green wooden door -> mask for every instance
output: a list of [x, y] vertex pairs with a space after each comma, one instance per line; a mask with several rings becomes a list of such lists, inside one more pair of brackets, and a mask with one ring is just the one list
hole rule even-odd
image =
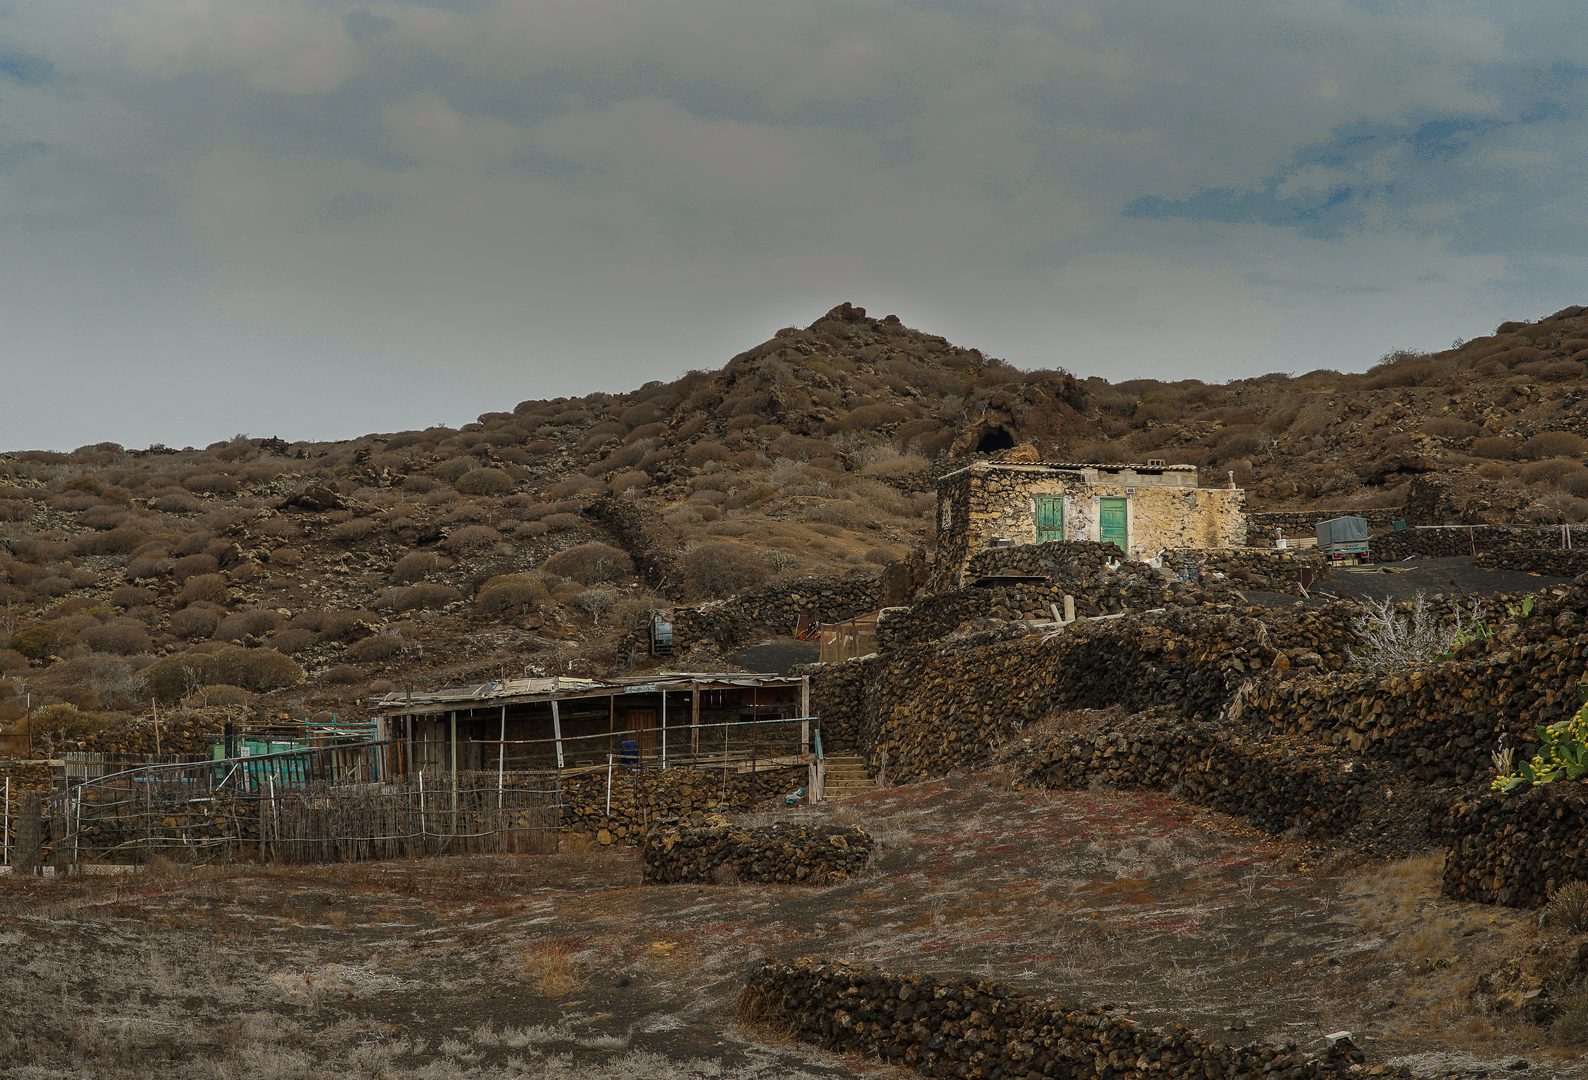
[[1064, 504], [1062, 496], [1036, 497], [1035, 508], [1036, 542], [1041, 543], [1064, 540]]
[[1128, 553], [1127, 518], [1127, 500], [1123, 498], [1106, 498], [1100, 498], [1099, 517], [1099, 539], [1103, 542], [1113, 541], [1121, 551]]

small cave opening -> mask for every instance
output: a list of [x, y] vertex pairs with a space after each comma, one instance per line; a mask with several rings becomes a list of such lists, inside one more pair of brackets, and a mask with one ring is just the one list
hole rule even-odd
[[988, 427], [983, 431], [976, 445], [976, 453], [988, 453], [1011, 449], [1015, 446], [1014, 438], [1001, 426]]

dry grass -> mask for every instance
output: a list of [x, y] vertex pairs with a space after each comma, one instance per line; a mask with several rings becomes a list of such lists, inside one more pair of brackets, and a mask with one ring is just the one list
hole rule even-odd
[[525, 983], [537, 993], [550, 997], [565, 997], [580, 991], [587, 985], [587, 976], [584, 966], [578, 957], [587, 939], [574, 938], [538, 943], [524, 950], [522, 957], [522, 974]]

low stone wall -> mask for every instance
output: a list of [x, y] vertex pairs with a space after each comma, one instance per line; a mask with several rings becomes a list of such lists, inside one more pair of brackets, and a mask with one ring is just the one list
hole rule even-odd
[[1469, 648], [1477, 658], [1432, 665], [1392, 675], [1342, 674], [1331, 677], [1261, 682], [1243, 697], [1238, 716], [1251, 729], [1304, 736], [1379, 760], [1397, 761], [1412, 779], [1465, 781], [1487, 774], [1501, 733], [1531, 756], [1536, 726], [1571, 717], [1578, 708], [1575, 686], [1588, 673], [1588, 635], [1527, 644], [1498, 642]]
[[654, 831], [646, 839], [642, 853], [644, 882], [652, 884], [749, 882], [814, 885], [825, 884], [861, 870], [870, 859], [875, 844], [863, 827], [780, 824], [750, 829], [725, 826]]
[[1298, 740], [1267, 738], [1173, 717], [1164, 710], [1133, 718], [1122, 725], [1098, 731], [1055, 735], [1036, 746], [1021, 746], [1018, 757], [1023, 767], [1019, 785], [1055, 789], [1083, 789], [1100, 782], [1113, 787], [1172, 788], [1183, 799], [1242, 819], [1271, 833], [1293, 832], [1317, 839], [1337, 839], [1355, 826], [1376, 782], [1369, 769], [1339, 749]]
[[1113, 542], [1079, 541], [1054, 541], [1045, 543], [986, 549], [973, 556], [967, 566], [966, 581], [985, 575], [1044, 576], [1054, 579], [1077, 579], [1088, 578], [1103, 570], [1109, 560], [1124, 560], [1124, 554]]
[[[753, 972], [740, 1003], [740, 1016], [748, 1022], [768, 1024], [836, 1052], [867, 1055], [935, 1077], [1059, 1077], [1068, 1080], [1145, 1080], [1149, 1077], [1216, 1077], [1231, 1080], [1309, 1080], [1348, 1075], [1366, 1056], [1344, 1038], [1319, 1057], [1301, 1052], [1291, 1045], [1254, 1044], [1237, 1048], [1202, 1039], [1184, 1025], [1150, 1028], [1104, 1008], [1083, 1009], [1041, 1000], [994, 981], [941, 979], [915, 974], [895, 974], [849, 964], [801, 959], [791, 964], [766, 960]], [[1374, 1075], [1409, 1076], [1408, 1071], [1377, 1068]]]
[[631, 557], [638, 572], [649, 587], [667, 595], [676, 595], [679, 576], [678, 554], [681, 538], [656, 512], [616, 498], [602, 497], [585, 506], [580, 514], [604, 527]]
[[[1413, 556], [1426, 558], [1483, 555], [1487, 553], [1527, 551], [1558, 551], [1563, 543], [1559, 527], [1546, 528], [1506, 525], [1475, 525], [1446, 528], [1411, 529], [1372, 536], [1369, 541], [1369, 556], [1376, 561], [1399, 561]], [[1588, 546], [1588, 527], [1572, 527], [1573, 543]]]
[[1309, 566], [1314, 570], [1314, 580], [1327, 580], [1329, 576], [1326, 560], [1314, 549], [1294, 549], [1274, 550], [1254, 548], [1223, 548], [1219, 549], [1170, 549], [1166, 556], [1166, 565], [1178, 570], [1188, 565], [1196, 565], [1225, 576], [1228, 585], [1238, 588], [1302, 595], [1301, 589], [1295, 577], [1298, 567]]
[[739, 773], [736, 765], [730, 770], [679, 767], [664, 769], [649, 767], [639, 770], [620, 768], [613, 771], [610, 814], [607, 809], [607, 773], [603, 771], [563, 779], [562, 827], [569, 831], [581, 833], [602, 844], [635, 845], [657, 828], [679, 824], [704, 826], [708, 814], [748, 811], [764, 805], [782, 806], [787, 795], [807, 784], [808, 770], [803, 765]]
[[824, 746], [828, 730], [851, 732], [874, 774], [886, 756], [889, 779], [906, 781], [940, 776], [952, 769], [977, 767], [1024, 726], [1059, 708], [1120, 706], [1133, 712], [1167, 704], [1189, 719], [1211, 719], [1221, 713], [1237, 686], [1265, 670], [1344, 669], [1352, 607], [1333, 605], [1290, 613], [1276, 620], [1272, 612], [1235, 608], [1172, 610], [1101, 622], [1079, 622], [1056, 634], [1036, 634], [988, 644], [950, 642], [910, 646], [839, 664], [811, 666], [813, 711], [823, 717]]
[[[674, 652], [678, 652], [708, 638], [723, 648], [734, 648], [755, 643], [768, 636], [792, 634], [802, 613], [817, 622], [834, 622], [876, 610], [880, 605], [880, 580], [875, 577], [804, 577], [749, 589], [727, 600], [673, 609]], [[620, 654], [630, 647], [644, 653], [649, 647], [649, 623], [642, 619], [617, 645]]]
[[1453, 806], [1443, 823], [1448, 845], [1442, 888], [1444, 895], [1461, 900], [1517, 907], [1536, 907], [1546, 903], [1554, 889], [1569, 881], [1588, 880], [1588, 794], [1581, 783], [1559, 782], [1506, 795], [1490, 794], [1462, 801]]
[[1370, 529], [1389, 529], [1394, 521], [1407, 519], [1407, 507], [1383, 509], [1310, 511], [1288, 511], [1257, 513], [1247, 513], [1246, 544], [1256, 547], [1272, 547], [1276, 528], [1282, 528], [1286, 538], [1315, 537], [1317, 524], [1343, 516], [1363, 517]]
[[1517, 548], [1481, 552], [1476, 559], [1476, 565], [1485, 569], [1510, 570], [1550, 577], [1573, 578], [1588, 572], [1588, 546], [1582, 549], [1562, 550], [1557, 547], [1553, 549]]

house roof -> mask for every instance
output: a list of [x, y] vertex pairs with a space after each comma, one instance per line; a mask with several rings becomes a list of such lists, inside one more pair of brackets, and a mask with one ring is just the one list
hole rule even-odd
[[371, 699], [368, 704], [373, 711], [386, 715], [435, 714], [487, 704], [502, 705], [699, 689], [719, 689], [801, 685], [803, 677], [758, 673], [667, 672], [649, 676], [600, 680], [563, 677], [543, 677], [497, 680], [485, 683], [423, 691], [398, 691]]
[[1048, 469], [1070, 470], [1093, 469], [1108, 472], [1131, 471], [1147, 474], [1174, 472], [1197, 472], [1197, 466], [1186, 464], [1164, 465], [1141, 463], [1118, 463], [1110, 464], [1091, 462], [1010, 462], [992, 461], [988, 462], [975, 462], [943, 475], [940, 480], [968, 471], [998, 469], [1029, 471]]

